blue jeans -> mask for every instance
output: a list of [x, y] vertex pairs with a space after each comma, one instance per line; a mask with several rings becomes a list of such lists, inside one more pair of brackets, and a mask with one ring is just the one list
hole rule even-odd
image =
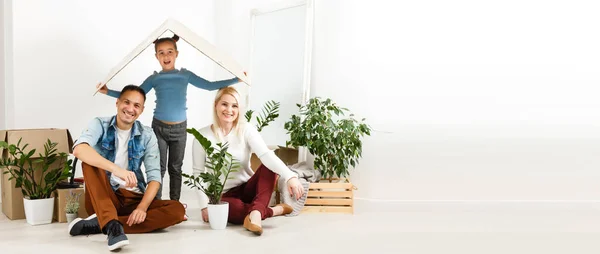
[[[153, 119], [152, 126], [154, 132], [157, 138], [160, 155], [161, 179], [161, 183], [168, 168], [170, 180], [170, 189], [169, 194], [171, 200], [179, 200], [180, 198], [182, 182], [182, 167], [185, 151], [187, 136], [187, 121], [172, 125], [164, 123], [157, 119]], [[162, 184], [157, 194], [157, 198], [161, 200], [162, 194]]]

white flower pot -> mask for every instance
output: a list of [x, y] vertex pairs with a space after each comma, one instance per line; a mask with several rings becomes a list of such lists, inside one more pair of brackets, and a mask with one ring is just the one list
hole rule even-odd
[[75, 219], [79, 216], [78, 215], [77, 213], [66, 213], [67, 224], [69, 224]]
[[44, 199], [31, 200], [24, 197], [24, 207], [26, 219], [27, 223], [34, 225], [48, 224], [52, 222], [53, 215], [54, 209], [54, 197], [50, 197], [52, 198]]
[[228, 218], [228, 213], [229, 207], [227, 202], [222, 201], [221, 204], [216, 205], [210, 204], [208, 204], [208, 212], [209, 222], [212, 229], [216, 229], [218, 230], [222, 229], [225, 229], [227, 224]]

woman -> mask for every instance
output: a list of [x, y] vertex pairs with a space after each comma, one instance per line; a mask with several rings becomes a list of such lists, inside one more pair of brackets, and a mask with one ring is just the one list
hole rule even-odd
[[[219, 90], [214, 101], [214, 115], [213, 124], [202, 128], [199, 132], [214, 144], [227, 142], [229, 146], [228, 151], [240, 164], [241, 168], [236, 172], [230, 174], [230, 178], [226, 183], [222, 200], [229, 203], [229, 211], [228, 222], [236, 224], [242, 224], [247, 229], [258, 235], [262, 234], [261, 220], [274, 216], [282, 215], [291, 213], [293, 209], [289, 205], [281, 204], [272, 207], [268, 206], [275, 184], [277, 174], [285, 180], [290, 191], [298, 200], [302, 195], [304, 190], [296, 174], [289, 169], [266, 145], [254, 126], [239, 120], [240, 113], [239, 94], [233, 87], [226, 87]], [[194, 139], [193, 148], [193, 173], [196, 177], [205, 170], [206, 153], [198, 141]], [[250, 161], [251, 153], [255, 153], [263, 164], [254, 173], [250, 167]], [[200, 192], [203, 221], [208, 222], [208, 214], [206, 208], [208, 198], [204, 193]]]

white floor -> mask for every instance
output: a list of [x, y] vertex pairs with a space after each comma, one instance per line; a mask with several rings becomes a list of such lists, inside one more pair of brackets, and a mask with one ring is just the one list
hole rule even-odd
[[[185, 192], [182, 199], [189, 204], [188, 213], [190, 220], [157, 233], [134, 235], [128, 235], [131, 244], [119, 252], [122, 253], [324, 253], [520, 253], [600, 253], [600, 203], [463, 203], [458, 202], [438, 203], [380, 203], [357, 200], [355, 215], [329, 214], [302, 214], [296, 217], [278, 217], [263, 221], [265, 231], [262, 236], [256, 237], [239, 226], [229, 226], [224, 230], [211, 230], [207, 224], [200, 222], [199, 210], [191, 192]], [[57, 253], [61, 252], [84, 253], [108, 253], [105, 235], [70, 237], [67, 233], [67, 223], [60, 223], [38, 226], [29, 226], [24, 220], [12, 221], [1, 215], [0, 220], [0, 253]]]

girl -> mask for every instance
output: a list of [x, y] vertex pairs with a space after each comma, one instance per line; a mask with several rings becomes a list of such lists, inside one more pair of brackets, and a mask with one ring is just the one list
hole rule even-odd
[[[170, 189], [169, 194], [171, 200], [179, 200], [182, 182], [181, 169], [184, 157], [187, 135], [186, 131], [187, 125], [186, 107], [187, 90], [188, 84], [210, 91], [225, 87], [241, 81], [237, 78], [212, 82], [206, 80], [183, 68], [175, 69], [175, 62], [178, 55], [177, 44], [179, 38], [176, 34], [171, 38], [167, 37], [154, 40], [155, 50], [155, 56], [162, 68], [160, 72], [155, 72], [139, 86], [147, 93], [154, 88], [156, 95], [156, 105], [152, 127], [157, 138], [160, 152], [161, 182], [168, 167], [170, 182]], [[104, 84], [100, 92], [116, 98], [121, 94], [117, 91], [110, 90]], [[162, 183], [156, 198], [161, 199], [162, 193]]]
[[[255, 127], [247, 123], [242, 123], [239, 119], [240, 110], [239, 101], [239, 95], [233, 87], [222, 88], [217, 94], [214, 103], [214, 123], [199, 130], [199, 132], [214, 144], [228, 142], [228, 151], [234, 159], [240, 162], [240, 169], [230, 174], [230, 178], [224, 187], [222, 201], [229, 202], [229, 211], [228, 222], [236, 224], [242, 224], [247, 229], [258, 235], [262, 234], [261, 220], [274, 216], [289, 214], [294, 210], [290, 205], [280, 204], [273, 207], [268, 206], [274, 188], [277, 175], [286, 181], [289, 190], [298, 200], [302, 195], [304, 190], [296, 174], [289, 169], [266, 145]], [[205, 171], [206, 152], [197, 140], [193, 142], [193, 173], [196, 177]], [[201, 204], [203, 221], [208, 222], [207, 202], [208, 198], [203, 192], [199, 192]], [[253, 151], [263, 164], [254, 173], [250, 167], [250, 156]]]

